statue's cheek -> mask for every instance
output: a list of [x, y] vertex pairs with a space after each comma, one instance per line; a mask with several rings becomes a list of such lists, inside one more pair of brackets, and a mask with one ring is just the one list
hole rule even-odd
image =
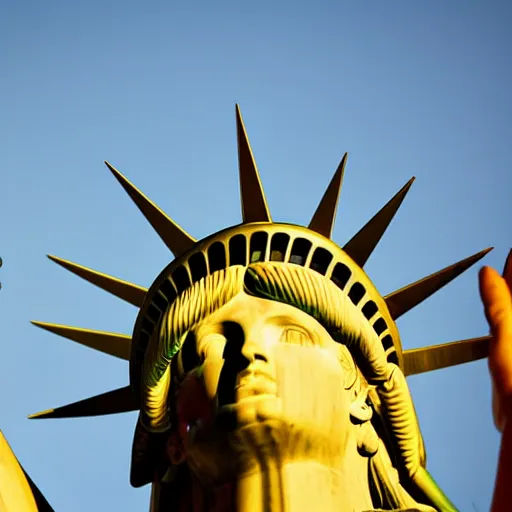
[[180, 435], [183, 440], [188, 439], [193, 428], [200, 424], [202, 428], [207, 428], [213, 424], [214, 416], [214, 410], [212, 401], [208, 396], [202, 376], [198, 376], [194, 374], [189, 374], [182, 383], [178, 392], [176, 404], [179, 424], [179, 431]]

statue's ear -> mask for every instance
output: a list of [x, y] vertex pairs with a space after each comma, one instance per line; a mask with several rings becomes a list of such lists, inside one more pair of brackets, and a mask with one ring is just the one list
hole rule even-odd
[[367, 402], [367, 391], [361, 390], [356, 398], [352, 403], [349, 411], [351, 420], [356, 429], [357, 445], [358, 451], [362, 456], [369, 457], [373, 456], [378, 451], [379, 443], [379, 438], [373, 426], [371, 421], [373, 414], [373, 410]]
[[374, 456], [377, 452], [379, 447], [379, 437], [370, 421], [362, 424], [357, 427], [357, 445], [358, 451], [362, 456], [366, 457], [370, 457]]
[[366, 399], [366, 393], [362, 390], [351, 404], [349, 412], [350, 412], [350, 416], [353, 423], [358, 424], [369, 422], [372, 418], [373, 412], [372, 408], [367, 404]]

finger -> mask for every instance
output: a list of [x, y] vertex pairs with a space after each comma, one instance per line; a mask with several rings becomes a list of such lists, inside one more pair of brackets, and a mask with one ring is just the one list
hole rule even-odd
[[[479, 274], [480, 293], [484, 306], [485, 314], [495, 340], [495, 344], [506, 343], [508, 339], [512, 345], [512, 299], [510, 289], [505, 279], [500, 276], [495, 270], [489, 267], [483, 267]], [[508, 270], [506, 271], [512, 273], [512, 270]]]
[[508, 397], [512, 395], [512, 297], [506, 282], [495, 270], [485, 266], [480, 272], [479, 276], [481, 297], [484, 304], [485, 313], [490, 326], [493, 338], [489, 345], [489, 367], [496, 387], [500, 397], [508, 402]]
[[506, 261], [504, 269], [503, 276], [509, 288], [509, 290], [512, 290], [512, 249], [511, 249], [506, 260]]
[[[512, 320], [512, 300], [510, 294], [510, 289], [505, 280], [495, 270], [484, 266], [479, 275], [480, 292], [484, 305], [485, 313], [494, 338], [489, 342], [489, 367], [493, 379], [492, 394], [492, 407], [494, 422], [499, 432], [503, 432], [509, 409], [509, 399], [512, 389], [512, 338], [510, 333]], [[510, 254], [505, 267], [504, 275], [508, 276], [511, 269]]]

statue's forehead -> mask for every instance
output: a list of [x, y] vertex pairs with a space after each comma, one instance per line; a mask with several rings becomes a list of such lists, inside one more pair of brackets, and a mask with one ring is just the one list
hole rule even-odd
[[194, 331], [199, 335], [204, 332], [208, 332], [209, 328], [219, 329], [225, 324], [233, 323], [239, 325], [244, 331], [249, 331], [267, 326], [274, 326], [280, 328], [290, 328], [294, 327], [302, 329], [315, 336], [330, 337], [327, 331], [315, 318], [296, 307], [282, 302], [251, 295], [242, 290], [234, 297], [220, 308], [213, 312], [195, 326]]

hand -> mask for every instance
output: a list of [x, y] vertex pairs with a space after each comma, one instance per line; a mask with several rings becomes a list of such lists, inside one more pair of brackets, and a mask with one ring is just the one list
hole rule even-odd
[[484, 305], [485, 313], [492, 335], [489, 347], [489, 367], [493, 381], [493, 414], [495, 424], [499, 431], [503, 432], [507, 419], [512, 418], [512, 249], [506, 261], [503, 278], [493, 269], [489, 267], [482, 268], [479, 275], [480, 294]]

